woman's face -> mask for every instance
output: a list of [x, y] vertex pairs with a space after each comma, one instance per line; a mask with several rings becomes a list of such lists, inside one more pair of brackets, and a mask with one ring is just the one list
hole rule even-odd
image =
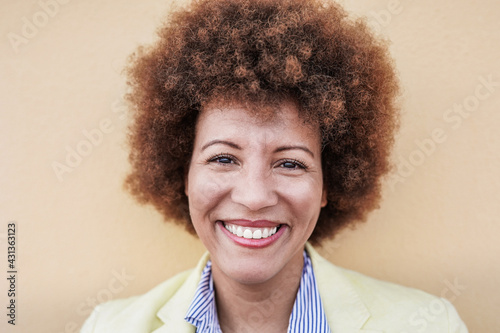
[[297, 107], [292, 103], [284, 101], [275, 117], [265, 122], [249, 114], [243, 107], [219, 105], [205, 108], [201, 113], [197, 125], [193, 153], [186, 182], [186, 193], [188, 197], [191, 218], [198, 235], [210, 253], [214, 267], [232, 280], [247, 284], [266, 282], [291, 265], [302, 263], [302, 253], [305, 243], [314, 229], [320, 210], [326, 203], [326, 195], [323, 190], [319, 131], [317, 127], [304, 124], [298, 115]]

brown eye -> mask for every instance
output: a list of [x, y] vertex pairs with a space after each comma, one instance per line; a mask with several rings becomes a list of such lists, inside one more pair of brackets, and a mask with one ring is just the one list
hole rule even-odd
[[305, 164], [300, 162], [296, 160], [284, 160], [286, 161], [282, 161], [279, 165], [280, 167], [288, 169], [306, 169], [306, 168]]
[[292, 169], [298, 167], [298, 165], [292, 162], [284, 162], [283, 164], [282, 162], [282, 166], [285, 168], [289, 168]]
[[236, 162], [235, 158], [230, 155], [226, 154], [219, 154], [217, 155], [212, 157], [208, 159], [208, 162], [211, 163], [216, 162], [214, 163], [225, 164], [235, 164]]
[[215, 160], [219, 163], [225, 164], [229, 164], [233, 162], [230, 158], [226, 157], [220, 157]]

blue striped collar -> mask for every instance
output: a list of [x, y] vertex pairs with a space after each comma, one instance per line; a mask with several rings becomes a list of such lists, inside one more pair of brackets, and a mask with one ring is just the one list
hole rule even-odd
[[[288, 333], [310, 332], [311, 333], [330, 333], [330, 328], [323, 307], [317, 286], [315, 277], [310, 258], [305, 250], [304, 252], [304, 264], [300, 284], [289, 321]], [[219, 324], [215, 299], [211, 269], [212, 265], [209, 259], [204, 269], [194, 297], [184, 319], [195, 327], [197, 333], [222, 333]]]

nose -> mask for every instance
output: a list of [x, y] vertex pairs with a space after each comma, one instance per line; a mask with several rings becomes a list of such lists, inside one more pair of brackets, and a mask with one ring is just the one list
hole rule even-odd
[[275, 183], [270, 172], [267, 172], [261, 168], [253, 168], [251, 169], [242, 170], [238, 178], [233, 185], [231, 196], [232, 201], [245, 206], [252, 211], [258, 211], [264, 208], [273, 206], [278, 203], [278, 196]]

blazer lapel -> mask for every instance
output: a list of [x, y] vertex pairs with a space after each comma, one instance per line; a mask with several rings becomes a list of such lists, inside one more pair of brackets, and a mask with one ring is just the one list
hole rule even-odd
[[199, 283], [202, 272], [209, 258], [208, 251], [198, 263], [196, 267], [189, 276], [173, 297], [157, 312], [157, 316], [164, 324], [154, 331], [154, 333], [170, 333], [174, 332], [179, 333], [195, 333], [196, 328], [184, 320]]
[[361, 327], [367, 322], [371, 315], [357, 292], [353, 287], [350, 281], [344, 275], [339, 268], [329, 262], [318, 254], [314, 248], [308, 243], [306, 243], [306, 249], [311, 259], [321, 299], [332, 333], [349, 333], [353, 332], [374, 333], [383, 331], [365, 330]]

